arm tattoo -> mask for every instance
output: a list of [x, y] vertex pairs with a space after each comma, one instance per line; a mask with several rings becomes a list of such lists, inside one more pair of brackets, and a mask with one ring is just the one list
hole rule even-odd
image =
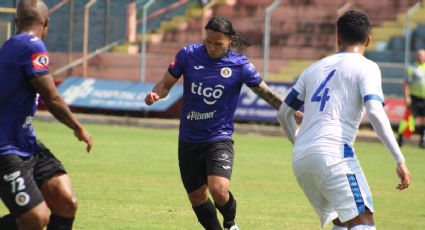
[[266, 83], [265, 82], [261, 82], [259, 85], [253, 86], [249, 88], [261, 98], [266, 101], [269, 105], [278, 110], [279, 110], [280, 107], [283, 101], [282, 96], [270, 90]]

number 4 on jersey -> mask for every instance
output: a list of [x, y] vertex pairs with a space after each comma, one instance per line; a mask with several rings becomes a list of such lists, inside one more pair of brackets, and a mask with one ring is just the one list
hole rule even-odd
[[[329, 81], [334, 75], [336, 71], [336, 69], [333, 69], [326, 78], [320, 85], [316, 90], [313, 95], [311, 99], [312, 102], [320, 102], [320, 111], [323, 111], [325, 106], [326, 106], [326, 102], [330, 99], [329, 92], [329, 88], [325, 88], [326, 85]], [[322, 92], [323, 90], [323, 93], [324, 94], [320, 95]]]

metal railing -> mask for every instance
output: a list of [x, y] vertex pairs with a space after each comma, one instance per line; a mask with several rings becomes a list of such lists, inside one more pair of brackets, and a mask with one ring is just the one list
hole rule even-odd
[[264, 48], [263, 67], [263, 77], [266, 81], [268, 79], [269, 71], [269, 59], [270, 39], [270, 25], [271, 15], [274, 10], [280, 5], [281, 1], [282, 0], [275, 0], [272, 4], [267, 7], [265, 11], [265, 16], [264, 35]]
[[[6, 40], [9, 39], [12, 33], [12, 23], [10, 22], [6, 22], [4, 27], [3, 28], [5, 27], [6, 33], [5, 31], [5, 35], [0, 36], [0, 44]], [[0, 13], [12, 14], [16, 14], [16, 8], [14, 8], [0, 7]], [[1, 40], [5, 39], [4, 40], [4, 41]]]
[[143, 17], [142, 30], [141, 49], [141, 56], [140, 77], [140, 81], [143, 82], [145, 81], [145, 75], [146, 55], [146, 43], [147, 23], [147, 11], [150, 6], [156, 1], [154, 0], [149, 0], [148, 2], [144, 3], [142, 8], [143, 10]]
[[88, 49], [88, 39], [89, 33], [88, 35], [89, 29], [89, 22], [90, 8], [98, 1], [96, 0], [91, 0], [85, 5], [84, 10], [84, 25], [83, 44], [83, 77], [87, 77], [88, 59], [87, 61]]
[[3, 13], [8, 13], [15, 14], [16, 12], [16, 8], [12, 8], [0, 7], [0, 12]]
[[410, 22], [411, 18], [415, 11], [417, 11], [422, 5], [421, 1], [419, 1], [409, 9], [408, 10], [406, 13], [405, 35], [405, 41], [404, 60], [404, 68], [407, 69], [410, 63], [410, 52], [411, 48], [410, 45], [411, 39], [411, 35]]
[[63, 0], [57, 4], [53, 7], [49, 9], [49, 15], [53, 13], [62, 7], [67, 3], [70, 1], [68, 0]]
[[55, 76], [59, 75], [77, 66], [82, 64], [84, 60], [89, 60], [97, 55], [107, 51], [111, 49], [115, 46], [123, 42], [124, 40], [125, 39], [120, 39], [94, 51], [86, 56], [85, 58], [83, 57], [80, 58], [58, 69], [53, 72], [52, 75]]
[[[88, 53], [82, 57], [74, 61], [69, 61], [69, 63], [62, 67], [56, 70], [52, 74], [53, 76], [57, 76], [66, 72], [77, 66], [82, 64], [86, 65], [89, 60], [97, 55], [101, 54], [126, 41], [126, 38], [121, 38], [102, 47], [97, 49], [90, 53]], [[151, 13], [149, 15], [145, 14], [147, 18], [143, 18], [137, 22], [141, 24], [143, 33], [145, 38], [146, 29], [142, 27], [147, 25], [147, 23], [143, 23], [150, 19], [157, 17], [174, 9], [180, 6], [189, 2], [189, 1], [185, 0], [181, 0], [178, 2], [161, 9]], [[145, 81], [145, 73], [144, 75], [145, 65], [146, 53], [146, 40], [142, 38], [141, 45], [142, 49], [141, 54], [141, 75], [140, 77], [141, 81]], [[69, 45], [69, 50], [72, 50], [72, 41]], [[70, 4], [75, 0], [69, 0]], [[149, 0], [144, 2], [146, 5], [150, 0]], [[142, 0], [137, 3], [144, 3]], [[71, 7], [70, 9], [71, 13], [73, 10]], [[71, 28], [70, 28], [72, 33], [72, 26]], [[72, 52], [69, 53], [72, 55]], [[148, 10], [148, 8], [145, 9]]]

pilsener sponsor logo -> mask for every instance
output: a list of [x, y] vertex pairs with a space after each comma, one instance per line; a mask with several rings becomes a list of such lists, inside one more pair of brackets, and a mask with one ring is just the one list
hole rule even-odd
[[187, 119], [190, 120], [204, 120], [213, 118], [216, 111], [215, 109], [214, 111], [203, 113], [198, 112], [194, 111], [190, 111], [187, 116]]

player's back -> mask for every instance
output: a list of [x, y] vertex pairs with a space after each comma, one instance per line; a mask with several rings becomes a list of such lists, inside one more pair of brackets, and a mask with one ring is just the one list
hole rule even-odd
[[35, 111], [35, 105], [36, 93], [29, 80], [34, 77], [35, 64], [38, 60], [38, 46], [43, 52], [45, 49], [44, 45], [40, 39], [28, 34], [21, 33], [14, 36], [3, 44], [0, 50], [0, 154], [9, 154], [10, 152], [23, 151], [23, 155], [30, 154], [33, 150], [35, 139], [34, 132], [31, 123], [32, 117]]
[[300, 97], [304, 102], [304, 117], [298, 134], [295, 140], [294, 151], [294, 160], [310, 154], [320, 152], [333, 155], [342, 156], [348, 152], [352, 153], [352, 147], [362, 116], [364, 110], [363, 101], [363, 95], [367, 91], [363, 87], [380, 87], [380, 86], [368, 84], [364, 81], [365, 77], [379, 78], [380, 83], [380, 74], [379, 69], [376, 64], [357, 53], [338, 53], [320, 60], [305, 70], [294, 88], [300, 93]]
[[31, 35], [22, 33], [15, 35], [10, 39], [4, 43], [0, 50], [0, 107], [2, 112], [4, 106], [27, 107], [35, 102], [30, 98], [35, 96], [35, 91], [28, 80], [34, 77], [35, 70], [37, 70], [38, 55], [40, 53], [37, 49], [45, 50], [43, 42], [39, 39]]
[[22, 64], [20, 62], [21, 57], [25, 51], [25, 46], [23, 46], [22, 41], [17, 39], [14, 37], [4, 43], [0, 50], [0, 105], [1, 107], [11, 100], [11, 97], [17, 95], [14, 95], [18, 87], [21, 87], [23, 77], [21, 68]]

